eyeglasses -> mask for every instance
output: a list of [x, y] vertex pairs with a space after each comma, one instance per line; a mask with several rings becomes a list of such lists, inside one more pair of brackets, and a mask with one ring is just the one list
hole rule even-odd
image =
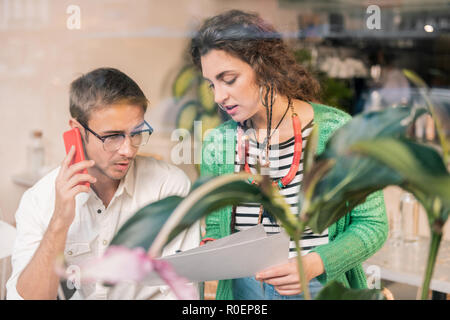
[[105, 151], [112, 152], [117, 151], [123, 144], [127, 135], [131, 138], [131, 144], [135, 147], [139, 147], [145, 145], [148, 141], [150, 136], [153, 132], [153, 128], [144, 120], [142, 124], [137, 127], [129, 134], [124, 133], [120, 133], [102, 136], [96, 133], [83, 123], [79, 122], [83, 127], [103, 142], [103, 147]]

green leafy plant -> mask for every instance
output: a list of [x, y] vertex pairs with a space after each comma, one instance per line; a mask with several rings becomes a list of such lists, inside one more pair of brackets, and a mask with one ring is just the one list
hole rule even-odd
[[450, 163], [449, 141], [445, 134], [441, 121], [436, 112], [436, 108], [427, 94], [429, 89], [423, 80], [410, 70], [404, 70], [405, 76], [419, 88], [434, 121], [440, 144], [440, 153], [433, 147], [404, 138], [396, 139], [390, 138], [374, 140], [369, 143], [361, 142], [354, 145], [353, 149], [376, 159], [397, 172], [405, 182], [400, 187], [410, 192], [421, 202], [427, 214], [431, 235], [431, 239], [427, 264], [422, 287], [421, 298], [426, 300], [443, 232], [443, 228], [448, 218], [450, 210], [450, 176], [448, 170]]

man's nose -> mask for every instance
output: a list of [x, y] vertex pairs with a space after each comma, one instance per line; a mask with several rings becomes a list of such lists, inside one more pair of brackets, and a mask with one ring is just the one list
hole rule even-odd
[[133, 146], [131, 140], [131, 139], [128, 135], [126, 136], [125, 136], [123, 144], [121, 146], [118, 151], [119, 154], [130, 158], [133, 157], [137, 150], [137, 147]]

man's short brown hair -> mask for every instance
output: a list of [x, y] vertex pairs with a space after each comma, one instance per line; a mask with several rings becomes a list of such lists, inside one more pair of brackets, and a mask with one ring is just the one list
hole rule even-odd
[[78, 78], [71, 83], [70, 90], [70, 112], [72, 117], [87, 125], [92, 111], [105, 107], [112, 104], [121, 103], [125, 103], [142, 106], [144, 113], [147, 109], [148, 101], [143, 92], [136, 83], [132, 79], [122, 72], [113, 68], [98, 68]]

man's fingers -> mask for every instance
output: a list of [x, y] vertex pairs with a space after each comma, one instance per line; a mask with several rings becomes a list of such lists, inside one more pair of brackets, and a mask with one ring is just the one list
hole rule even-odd
[[66, 173], [66, 178], [69, 179], [78, 172], [82, 171], [95, 165], [95, 161], [93, 160], [85, 160], [74, 164], [69, 167]]
[[75, 153], [75, 147], [76, 146], [72, 145], [67, 154], [63, 160], [58, 174], [58, 177], [62, 178], [62, 177], [66, 175], [66, 173]]
[[69, 151], [63, 161], [63, 167], [64, 169], [69, 167], [70, 164], [75, 153], [75, 147], [76, 146], [72, 145]]
[[67, 188], [71, 189], [78, 184], [82, 182], [87, 182], [94, 183], [97, 181], [96, 178], [88, 174], [75, 174], [68, 182]]
[[74, 197], [78, 194], [82, 192], [84, 192], [88, 193], [90, 189], [91, 188], [84, 185], [78, 185], [71, 189], [72, 195], [70, 195]]

